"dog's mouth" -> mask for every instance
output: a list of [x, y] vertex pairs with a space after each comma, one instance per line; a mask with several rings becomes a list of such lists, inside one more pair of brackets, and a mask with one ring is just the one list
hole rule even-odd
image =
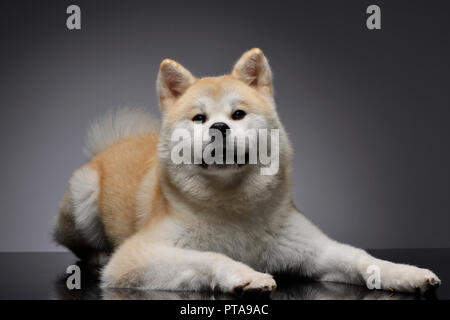
[[[241, 168], [249, 164], [249, 155], [246, 151], [243, 161], [239, 161], [237, 154], [235, 153], [233, 157], [233, 161], [231, 162], [226, 160], [226, 153], [224, 149], [223, 154], [223, 158], [220, 164], [215, 162], [207, 164], [203, 158], [201, 165], [200, 163], [199, 166], [204, 169], [226, 169]], [[214, 151], [213, 149], [212, 155], [214, 158]]]
[[222, 169], [220, 170], [226, 169], [241, 168], [247, 165], [247, 163], [241, 164], [236, 163], [234, 164], [215, 164], [217, 163], [209, 164], [203, 163], [198, 165], [203, 169]]

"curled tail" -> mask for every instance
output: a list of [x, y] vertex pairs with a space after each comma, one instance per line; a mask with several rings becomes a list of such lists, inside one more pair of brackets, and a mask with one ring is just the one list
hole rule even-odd
[[106, 115], [96, 120], [90, 127], [88, 131], [83, 151], [86, 157], [90, 159], [100, 152], [116, 142], [126, 137], [140, 135], [149, 132], [159, 131], [160, 125], [159, 120], [151, 116], [149, 112], [139, 108], [129, 108], [127, 107], [108, 112]]

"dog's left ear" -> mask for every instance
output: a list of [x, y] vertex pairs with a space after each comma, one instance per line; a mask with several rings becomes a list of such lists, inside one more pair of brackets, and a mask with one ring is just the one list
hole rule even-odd
[[232, 72], [232, 75], [246, 83], [248, 85], [254, 88], [262, 93], [266, 95], [273, 95], [272, 80], [272, 75], [270, 67], [268, 62], [261, 49], [253, 48], [242, 55], [241, 57], [235, 65]]

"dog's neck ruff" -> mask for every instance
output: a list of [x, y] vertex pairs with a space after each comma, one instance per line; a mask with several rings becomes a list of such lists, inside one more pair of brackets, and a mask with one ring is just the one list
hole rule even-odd
[[272, 206], [272, 204], [278, 204], [283, 201], [288, 201], [290, 196], [290, 191], [285, 186], [290, 184], [285, 182], [288, 176], [286, 167], [282, 166], [277, 174], [272, 176], [264, 176], [259, 174], [259, 168], [250, 166], [236, 172], [229, 172], [230, 176], [201, 174], [195, 170], [183, 170], [182, 166], [165, 165], [160, 162], [161, 166], [161, 179], [162, 189], [166, 197], [172, 200], [171, 203], [182, 203], [191, 207], [194, 211], [198, 212], [207, 211], [207, 212], [225, 210], [228, 214], [235, 212], [238, 214], [249, 211], [265, 210]]

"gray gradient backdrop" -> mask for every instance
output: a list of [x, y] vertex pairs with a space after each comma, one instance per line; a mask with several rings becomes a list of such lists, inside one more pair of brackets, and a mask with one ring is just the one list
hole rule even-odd
[[[295, 148], [293, 197], [297, 206], [327, 233], [338, 240], [366, 248], [419, 247], [450, 247], [450, 164], [449, 11], [448, 1], [221, 1], [95, 1], [2, 1], [0, 5], [0, 108], [1, 174], [0, 251], [64, 250], [50, 243], [49, 226], [72, 171], [83, 163], [82, 144], [89, 121], [109, 109], [123, 105], [141, 105], [158, 114], [155, 83], [159, 62], [167, 56], [176, 59], [198, 76], [223, 74], [229, 72], [235, 60], [247, 49], [257, 46], [265, 52], [273, 69], [279, 113], [289, 132]], [[380, 4], [382, 11], [382, 31], [368, 31], [365, 26], [365, 8], [372, 3]], [[67, 6], [74, 2], [82, 8], [82, 31], [67, 31], [65, 24]]]

